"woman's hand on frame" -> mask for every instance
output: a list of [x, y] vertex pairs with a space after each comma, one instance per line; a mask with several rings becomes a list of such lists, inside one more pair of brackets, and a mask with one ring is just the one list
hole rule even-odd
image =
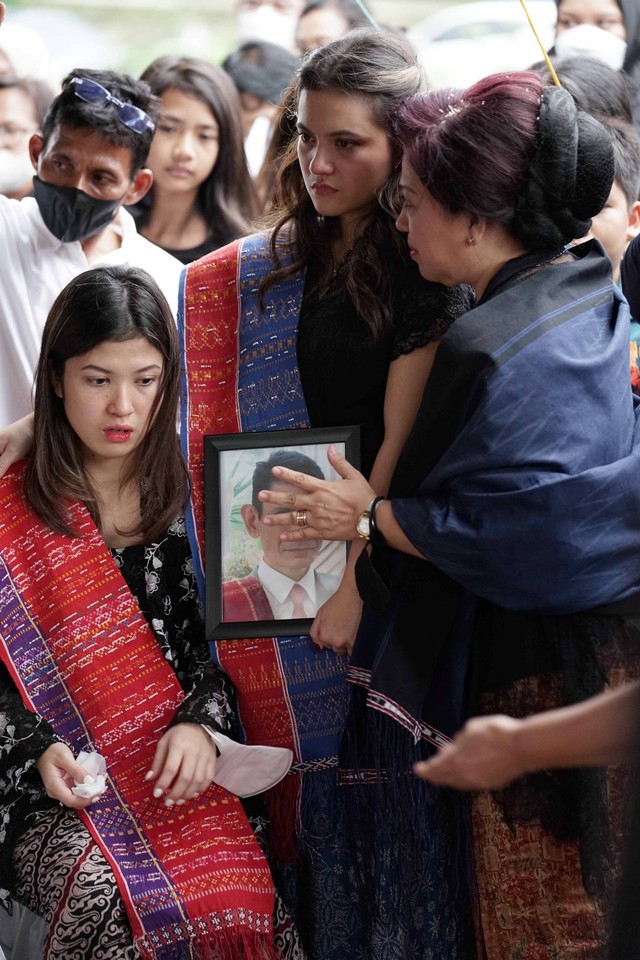
[[266, 525], [295, 527], [295, 530], [281, 533], [281, 540], [353, 540], [358, 538], [356, 523], [359, 516], [376, 494], [361, 473], [357, 470], [331, 445], [328, 452], [329, 461], [342, 479], [337, 481], [326, 481], [282, 467], [273, 467], [274, 480], [291, 485], [293, 489], [288, 492], [269, 490], [260, 491], [259, 498], [262, 502], [292, 508], [279, 513], [263, 516], [263, 521]]

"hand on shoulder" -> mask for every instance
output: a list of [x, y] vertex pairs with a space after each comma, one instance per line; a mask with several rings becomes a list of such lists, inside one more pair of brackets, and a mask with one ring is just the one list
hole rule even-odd
[[21, 419], [5, 427], [0, 430], [0, 478], [4, 475], [13, 464], [22, 459], [29, 453], [33, 443], [33, 414], [29, 414]]

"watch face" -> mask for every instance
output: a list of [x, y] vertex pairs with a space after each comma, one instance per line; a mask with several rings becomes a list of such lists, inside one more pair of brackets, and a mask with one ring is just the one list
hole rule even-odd
[[370, 535], [370, 518], [369, 514], [366, 510], [357, 520], [356, 528], [359, 535], [364, 538], [369, 539]]

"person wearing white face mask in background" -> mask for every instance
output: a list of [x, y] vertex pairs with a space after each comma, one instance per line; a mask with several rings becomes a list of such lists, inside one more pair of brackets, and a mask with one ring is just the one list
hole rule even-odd
[[0, 79], [19, 78], [19, 79], [32, 78], [43, 81], [56, 90], [64, 73], [49, 49], [44, 38], [37, 30], [25, 23], [17, 22], [4, 23], [0, 37]]
[[35, 79], [13, 79], [0, 77], [0, 193], [12, 199], [20, 199], [32, 193], [32, 182], [34, 171], [29, 152], [29, 142], [32, 135], [40, 132], [43, 120], [49, 105], [54, 95], [53, 90], [43, 81]]
[[283, 47], [293, 53], [298, 53], [296, 42], [296, 33], [298, 18], [304, 6], [304, 0], [236, 0], [235, 9], [238, 43], [254, 40], [266, 41]]
[[600, 59], [616, 70], [621, 70], [630, 77], [634, 85], [634, 123], [640, 130], [640, 6], [636, 0], [557, 0], [558, 14], [553, 52], [558, 57], [568, 57], [574, 55], [586, 55]]

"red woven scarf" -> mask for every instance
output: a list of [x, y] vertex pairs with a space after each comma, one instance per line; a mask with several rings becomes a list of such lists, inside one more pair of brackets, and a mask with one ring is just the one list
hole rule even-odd
[[140, 953], [145, 958], [274, 958], [272, 939], [273, 889], [269, 869], [237, 797], [214, 784], [199, 799], [169, 808], [152, 797], [152, 786], [144, 780], [158, 743], [184, 694], [91, 518], [82, 504], [72, 506], [72, 521], [79, 538], [53, 534], [31, 510], [22, 495], [21, 469], [0, 480], [0, 653], [30, 710], [40, 713], [74, 751], [96, 750], [106, 758], [109, 781], [107, 793], [79, 814], [113, 868]]

